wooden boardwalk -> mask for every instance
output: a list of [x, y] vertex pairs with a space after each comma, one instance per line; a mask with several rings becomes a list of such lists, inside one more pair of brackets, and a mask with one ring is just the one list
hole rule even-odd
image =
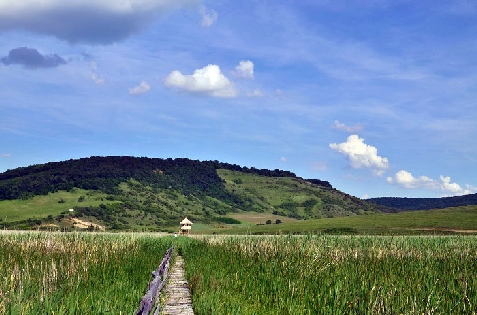
[[184, 263], [182, 256], [177, 256], [174, 265], [168, 275], [168, 281], [165, 288], [164, 295], [165, 303], [160, 314], [167, 315], [194, 315], [188, 283], [186, 279], [183, 265]]

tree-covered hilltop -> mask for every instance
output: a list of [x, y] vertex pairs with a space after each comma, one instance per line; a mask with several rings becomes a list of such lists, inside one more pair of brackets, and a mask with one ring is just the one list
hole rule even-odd
[[[25, 199], [37, 195], [43, 195], [61, 190], [69, 190], [73, 188], [91, 189], [113, 194], [117, 193], [118, 185], [130, 179], [134, 179], [142, 184], [164, 189], [169, 188], [179, 191], [185, 195], [208, 196], [235, 201], [236, 198], [225, 190], [221, 179], [217, 174], [216, 169], [225, 169], [271, 177], [287, 177], [296, 178], [295, 174], [289, 171], [249, 168], [216, 161], [205, 161], [191, 160], [186, 158], [168, 159], [122, 156], [112, 156], [102, 157], [92, 156], [94, 157], [42, 164], [19, 168], [0, 173], [0, 200]], [[315, 179], [311, 179], [312, 183], [326, 187], [333, 188], [328, 182]]]
[[202, 223], [224, 223], [223, 217], [232, 212], [251, 211], [298, 219], [309, 219], [389, 211], [388, 208], [372, 204], [334, 189], [328, 182], [317, 179], [303, 179], [288, 171], [251, 168], [215, 161], [201, 161], [184, 158], [169, 159], [121, 156], [112, 156], [102, 157], [91, 157], [29, 166], [6, 171], [0, 174], [0, 215], [12, 217], [2, 213], [2, 205], [15, 200], [26, 201], [42, 196], [59, 199], [54, 201], [56, 210], [68, 198], [68, 207], [74, 208], [74, 212], [46, 210], [35, 217], [34, 223], [47, 218], [52, 225], [55, 220], [72, 220], [79, 217], [90, 220], [94, 219], [111, 229], [133, 229], [142, 226], [152, 226], [165, 227], [175, 225], [179, 219], [185, 216]]
[[184, 194], [209, 195], [216, 197], [230, 197], [224, 189], [220, 179], [217, 175], [212, 164], [186, 159], [165, 159], [119, 156], [110, 156], [108, 157], [94, 157], [35, 165], [6, 171], [0, 175], [0, 200], [5, 200], [27, 198], [37, 195], [43, 195], [60, 190], [69, 190], [73, 188], [80, 188], [90, 190], [98, 190], [112, 194], [117, 193], [118, 185], [130, 179], [134, 179], [142, 184], [151, 185], [156, 188], [171, 188], [180, 191]]
[[411, 198], [389, 197], [371, 198], [366, 200], [372, 203], [379, 205], [390, 207], [400, 210], [419, 210], [442, 209], [452, 207], [456, 207], [473, 205], [477, 205], [477, 194], [468, 194], [470, 195], [448, 197], [436, 198]]

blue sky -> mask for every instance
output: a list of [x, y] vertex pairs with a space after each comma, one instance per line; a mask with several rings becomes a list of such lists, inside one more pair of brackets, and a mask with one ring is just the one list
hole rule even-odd
[[90, 156], [123, 155], [169, 158], [183, 157], [202, 160], [217, 160], [251, 167], [289, 170], [302, 177], [326, 180], [338, 189], [361, 198], [387, 196], [416, 197], [437, 197], [477, 193], [477, 5], [475, 1], [400, 1], [374, 0], [352, 1], [302, 1], [97, 0], [0, 0], [0, 172], [22, 166]]

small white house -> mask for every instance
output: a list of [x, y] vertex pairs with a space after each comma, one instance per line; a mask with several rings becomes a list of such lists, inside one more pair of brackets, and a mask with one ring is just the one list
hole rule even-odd
[[181, 235], [190, 234], [191, 228], [193, 223], [186, 217], [180, 223], [180, 232], [179, 232]]

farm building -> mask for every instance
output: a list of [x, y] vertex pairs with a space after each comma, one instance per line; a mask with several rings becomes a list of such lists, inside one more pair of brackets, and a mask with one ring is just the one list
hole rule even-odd
[[186, 217], [180, 223], [180, 230], [179, 232], [181, 235], [190, 234], [191, 228], [193, 223]]

